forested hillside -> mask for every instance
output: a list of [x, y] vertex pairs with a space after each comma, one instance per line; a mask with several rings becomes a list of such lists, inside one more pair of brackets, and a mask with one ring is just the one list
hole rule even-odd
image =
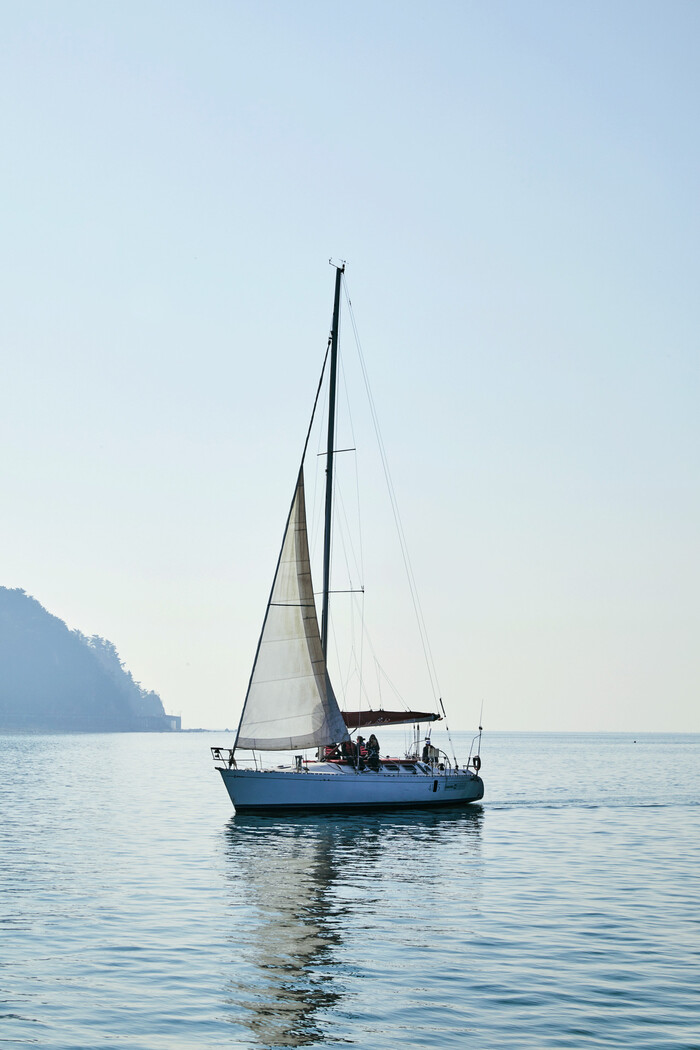
[[69, 627], [22, 590], [0, 587], [0, 730], [71, 731], [128, 731], [144, 729], [161, 730], [179, 728], [179, 720], [166, 716], [159, 695], [143, 688], [123, 666], [115, 646], [99, 636], [88, 637]]

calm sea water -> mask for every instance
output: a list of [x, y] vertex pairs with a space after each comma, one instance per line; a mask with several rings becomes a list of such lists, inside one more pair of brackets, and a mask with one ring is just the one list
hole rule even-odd
[[[486, 734], [482, 747], [485, 804], [439, 812], [409, 811], [360, 817], [236, 817], [207, 753], [211, 743], [228, 743], [226, 734], [0, 737], [0, 1045], [69, 1050], [313, 1046], [504, 1048], [700, 1048], [700, 806], [698, 802], [700, 736]], [[470, 738], [455, 735], [459, 758], [466, 757]]]

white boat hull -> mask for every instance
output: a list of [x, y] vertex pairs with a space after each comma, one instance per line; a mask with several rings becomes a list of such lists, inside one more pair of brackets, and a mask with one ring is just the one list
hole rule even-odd
[[361, 772], [351, 769], [342, 771], [324, 763], [317, 763], [317, 770], [256, 770], [218, 767], [236, 811], [307, 809], [366, 809], [375, 807], [428, 806], [476, 802], [484, 796], [484, 786], [480, 777], [470, 771], [451, 772], [377, 773], [367, 769]]

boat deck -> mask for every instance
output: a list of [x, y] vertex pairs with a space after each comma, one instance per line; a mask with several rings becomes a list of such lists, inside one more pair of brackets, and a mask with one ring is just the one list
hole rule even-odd
[[275, 765], [261, 765], [254, 758], [243, 763], [235, 758], [233, 753], [230, 749], [212, 747], [212, 757], [216, 763], [223, 763], [220, 769], [237, 769], [242, 772], [247, 771], [343, 776], [368, 774], [404, 777], [426, 776], [425, 777], [464, 775], [474, 776], [478, 769], [471, 770], [469, 762], [461, 768], [448, 762], [425, 762], [415, 757], [399, 757], [385, 756], [370, 765], [364, 758], [359, 765], [345, 759], [305, 759], [301, 756], [295, 756], [295, 762]]
[[[308, 760], [302, 762], [300, 771], [317, 774], [327, 774], [354, 775], [360, 773], [380, 773], [390, 775], [414, 776], [419, 775], [432, 776], [446, 771], [417, 760], [386, 757], [380, 760], [378, 764], [372, 767], [366, 762], [358, 766], [344, 760]], [[288, 764], [271, 767], [277, 770], [297, 771], [297, 767]]]

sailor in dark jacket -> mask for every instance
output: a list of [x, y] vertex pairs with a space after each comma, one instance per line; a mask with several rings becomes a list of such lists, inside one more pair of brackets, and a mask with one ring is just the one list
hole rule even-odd
[[378, 740], [374, 734], [372, 734], [367, 742], [367, 750], [368, 754], [367, 763], [369, 767], [375, 771], [379, 771], [379, 752], [380, 750]]

